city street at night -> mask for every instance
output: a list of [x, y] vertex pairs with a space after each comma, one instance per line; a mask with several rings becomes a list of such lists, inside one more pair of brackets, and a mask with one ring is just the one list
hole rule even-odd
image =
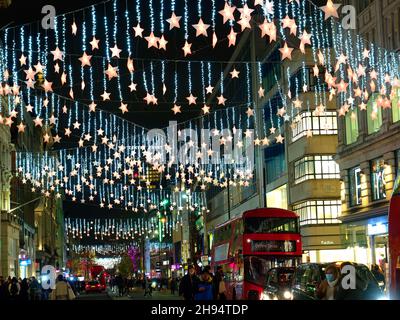
[[280, 314], [310, 311], [322, 301], [376, 301], [376, 310], [380, 310], [381, 300], [400, 301], [400, 0], [107, 0], [51, 1], [0, 0], [0, 302], [6, 306], [26, 303], [33, 307], [54, 306], [56, 315], [64, 310], [57, 301], [70, 301], [72, 311], [85, 317], [74, 306], [84, 309], [92, 319], [109, 311], [118, 317], [124, 305], [135, 318], [227, 317], [232, 318], [253, 318], [277, 308]]

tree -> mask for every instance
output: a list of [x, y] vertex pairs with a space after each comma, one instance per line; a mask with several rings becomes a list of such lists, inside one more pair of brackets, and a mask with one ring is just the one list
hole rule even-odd
[[117, 267], [118, 271], [121, 275], [121, 276], [125, 278], [133, 274], [134, 273], [134, 269], [132, 261], [128, 254], [124, 254], [121, 258], [121, 260]]

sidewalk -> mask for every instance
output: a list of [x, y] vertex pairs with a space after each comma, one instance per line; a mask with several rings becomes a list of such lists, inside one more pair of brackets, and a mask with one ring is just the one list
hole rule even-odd
[[110, 297], [114, 300], [181, 300], [183, 299], [177, 295], [179, 294], [172, 295], [170, 291], [168, 290], [158, 291], [154, 291], [152, 292], [152, 296], [144, 296], [144, 291], [140, 288], [136, 288], [136, 287], [131, 291], [130, 290], [129, 294], [122, 297], [119, 297], [117, 293], [115, 293], [109, 288], [108, 287], [107, 291]]

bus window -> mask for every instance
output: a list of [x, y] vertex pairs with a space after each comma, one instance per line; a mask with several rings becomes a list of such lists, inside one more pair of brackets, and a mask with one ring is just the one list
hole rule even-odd
[[299, 233], [298, 222], [298, 218], [271, 218], [255, 217], [245, 218], [245, 234], [257, 234], [280, 233]]

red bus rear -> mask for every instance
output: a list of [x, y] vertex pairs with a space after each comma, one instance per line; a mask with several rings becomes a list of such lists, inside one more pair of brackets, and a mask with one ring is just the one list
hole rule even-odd
[[302, 253], [302, 248], [298, 217], [294, 212], [281, 209], [267, 208], [263, 209], [257, 209], [245, 212], [242, 216], [216, 227], [213, 237], [212, 254], [212, 266], [215, 271], [217, 266], [222, 266], [226, 279], [228, 299], [260, 299], [265, 286], [266, 277], [269, 270], [276, 267], [294, 267], [301, 261]]

